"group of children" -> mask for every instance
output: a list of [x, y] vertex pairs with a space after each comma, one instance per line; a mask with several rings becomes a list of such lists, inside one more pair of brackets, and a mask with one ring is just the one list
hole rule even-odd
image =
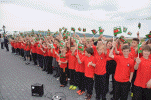
[[[113, 40], [114, 39], [108, 40], [101, 34], [97, 41], [97, 45], [94, 45], [94, 37], [89, 40], [86, 39], [85, 34], [83, 39], [74, 33], [72, 37], [68, 36], [69, 38], [63, 39], [61, 32], [55, 37], [51, 35], [42, 38], [35, 34], [33, 37], [27, 35], [26, 37], [18, 36], [15, 38], [9, 40], [11, 44], [13, 53], [20, 54], [24, 59], [28, 66], [30, 60], [33, 60], [34, 64], [40, 67], [49, 74], [53, 74], [53, 70], [56, 69], [56, 73], [53, 77], [60, 77], [60, 87], [65, 87], [68, 83], [68, 78], [70, 78], [69, 85], [70, 83], [69, 89], [74, 90], [78, 87], [77, 94], [82, 95], [86, 92], [85, 100], [90, 100], [93, 93], [93, 87], [95, 84], [96, 100], [106, 100], [106, 95], [109, 91], [109, 78], [111, 74], [112, 76], [113, 96], [110, 100], [127, 100], [129, 91], [131, 86], [131, 91], [133, 94], [132, 100], [151, 100], [151, 38], [147, 41], [142, 43], [142, 53], [137, 53], [138, 49], [138, 45], [140, 41], [139, 38], [133, 38], [131, 45], [127, 42], [123, 42], [123, 41], [119, 39]], [[84, 50], [82, 49], [78, 49], [78, 44], [82, 44], [84, 46]], [[61, 44], [63, 41], [63, 45]]]

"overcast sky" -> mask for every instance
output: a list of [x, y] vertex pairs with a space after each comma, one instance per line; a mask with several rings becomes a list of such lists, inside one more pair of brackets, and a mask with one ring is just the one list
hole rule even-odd
[[[144, 35], [148, 34], [151, 29], [151, 0], [5, 0], [1, 0], [0, 3], [0, 26], [1, 28], [4, 24], [6, 27], [6, 31], [28, 31], [32, 29], [37, 30], [43, 30], [45, 31], [49, 29], [53, 32], [57, 31], [64, 26], [65, 27], [70, 31], [71, 27], [75, 27], [77, 32], [78, 32], [78, 27], [85, 28], [86, 28], [87, 32], [88, 33], [92, 33], [90, 29], [94, 29], [98, 30], [100, 26], [105, 30], [104, 33], [106, 35], [113, 35], [113, 28], [117, 26], [121, 26], [123, 30], [123, 26], [127, 27], [128, 31], [132, 32], [134, 38], [135, 37], [137, 32], [139, 30], [141, 35], [141, 37], [146, 36]], [[141, 27], [140, 31], [138, 28], [138, 23], [141, 22]], [[122, 35], [127, 36], [129, 36], [125, 33], [122, 33]]]

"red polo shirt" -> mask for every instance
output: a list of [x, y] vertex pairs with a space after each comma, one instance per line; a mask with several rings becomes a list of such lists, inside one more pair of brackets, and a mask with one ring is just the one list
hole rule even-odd
[[43, 52], [41, 50], [42, 46], [40, 44], [40, 47], [38, 46], [39, 44], [37, 46], [37, 54], [43, 55]]
[[14, 45], [14, 49], [17, 49], [17, 42], [15, 42]]
[[46, 48], [42, 51], [45, 51], [45, 53], [43, 53], [43, 57], [44, 55], [45, 57], [48, 56], [48, 48]]
[[103, 52], [101, 55], [97, 54], [96, 56], [95, 54], [94, 60], [96, 65], [95, 68], [95, 74], [100, 75], [104, 75], [106, 72], [106, 68], [107, 54], [106, 56]]
[[68, 60], [68, 68], [71, 69], [75, 69], [75, 63], [78, 63], [76, 62], [76, 58], [73, 54], [73, 57], [71, 54], [73, 53], [69, 52], [70, 53], [66, 54], [66, 56]]
[[36, 53], [36, 51], [38, 43], [34, 43], [36, 44], [32, 45], [32, 53]]
[[[84, 73], [85, 68], [84, 63], [79, 64], [77, 58], [76, 59], [75, 68], [76, 72], [79, 72]], [[79, 51], [78, 53], [80, 60], [83, 60], [85, 56], [84, 52], [82, 55]], [[77, 54], [77, 53], [76, 51], [75, 54], [75, 58]]]
[[121, 82], [128, 82], [130, 77], [130, 72], [134, 72], [134, 60], [130, 58], [126, 58], [123, 56], [118, 55], [114, 55], [114, 59], [117, 63], [117, 64], [114, 77], [116, 81]]
[[[67, 63], [62, 63], [61, 62], [60, 68], [66, 68], [67, 67]], [[65, 56], [64, 58], [60, 58], [60, 61], [62, 62], [66, 62], [67, 60]]]
[[49, 49], [48, 52], [48, 56], [52, 57], [53, 55], [53, 53], [51, 53], [51, 49]]
[[[107, 49], [107, 61], [113, 60], [114, 59], [109, 57], [110, 49]], [[115, 55], [115, 51], [113, 51], [114, 56]]]
[[[147, 88], [146, 85], [147, 87], [146, 83], [151, 79], [151, 59], [146, 59], [143, 57], [140, 58], [141, 62], [138, 67], [136, 77], [134, 84], [136, 86], [142, 87], [143, 88]], [[151, 90], [151, 87], [150, 88]]]
[[89, 56], [85, 56], [81, 61], [83, 64], [84, 62], [85, 70], [85, 75], [86, 77], [93, 78], [94, 77], [94, 73], [95, 69], [94, 67], [90, 65], [88, 67], [88, 63], [92, 61], [92, 63], [95, 63], [94, 57], [93, 56], [87, 57]]
[[30, 49], [31, 49], [29, 45], [28, 44], [25, 48], [25, 51], [30, 51]]

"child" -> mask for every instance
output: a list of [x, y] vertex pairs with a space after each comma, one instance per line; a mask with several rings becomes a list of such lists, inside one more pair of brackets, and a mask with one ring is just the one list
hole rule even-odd
[[134, 67], [137, 72], [136, 78], [134, 83], [133, 96], [132, 100], [151, 100], [151, 59], [149, 59], [149, 54], [150, 56], [151, 49], [148, 45], [144, 45], [143, 50], [142, 48], [143, 56], [144, 57], [138, 58], [136, 59], [136, 63]]
[[41, 71], [46, 71], [48, 68], [48, 49], [45, 41], [44, 40], [42, 45], [43, 49], [42, 52], [43, 50], [43, 56], [44, 60], [43, 61], [44, 65], [43, 66], [43, 70]]
[[133, 76], [134, 69], [133, 65], [134, 67], [134, 60], [130, 58], [129, 58], [130, 48], [128, 45], [123, 46], [122, 48], [123, 56], [117, 55], [113, 55], [113, 49], [115, 48], [116, 44], [117, 43], [113, 42], [113, 47], [110, 52], [109, 57], [113, 58], [117, 63], [117, 64], [114, 77], [115, 78], [114, 87], [115, 85], [114, 92], [112, 100], [118, 100], [120, 97], [120, 100], [127, 100], [129, 90], [131, 81]]
[[72, 55], [72, 52], [74, 52], [75, 48], [74, 44], [73, 46], [72, 44], [70, 50], [72, 51], [67, 54], [66, 55], [66, 56], [68, 60], [68, 67], [70, 74], [70, 85], [69, 89], [75, 90], [77, 88], [75, 80], [75, 65], [76, 61], [75, 63], [76, 59], [76, 58], [73, 53]]
[[30, 55], [30, 47], [31, 45], [29, 39], [26, 44], [25, 51], [26, 63], [24, 64], [28, 64], [27, 65], [31, 63], [29, 63], [30, 57], [29, 59]]
[[[76, 75], [75, 78], [76, 76], [75, 80], [77, 85], [79, 89], [78, 92], [77, 90], [78, 95], [83, 95], [81, 94], [85, 93], [85, 86], [84, 82], [85, 80], [84, 71], [85, 67], [84, 69], [84, 63], [79, 64], [79, 63], [76, 63], [75, 66]], [[75, 52], [75, 56], [78, 55], [80, 59], [80, 60], [84, 59], [85, 56], [84, 51], [80, 50], [77, 51], [79, 52]], [[77, 62], [77, 58], [76, 61]]]
[[40, 40], [38, 45], [37, 46], [37, 59], [39, 63], [38, 67], [39, 65], [42, 69], [43, 67], [43, 57], [42, 54], [43, 56], [42, 47], [41, 43], [42, 45], [42, 40]]
[[60, 57], [58, 62], [61, 69], [60, 70], [60, 75], [61, 73], [60, 78], [60, 85], [61, 83], [60, 87], [65, 87], [67, 84], [67, 75], [66, 71], [67, 65], [67, 60], [65, 56], [66, 52], [67, 52], [67, 48], [65, 47], [63, 48], [61, 48], [61, 52]]
[[107, 84], [106, 82], [107, 86], [107, 91], [109, 91], [109, 78], [111, 74], [112, 76], [112, 86], [113, 88], [111, 92], [109, 93], [112, 94], [113, 94], [114, 90], [114, 84], [113, 84], [115, 80], [114, 77], [116, 66], [117, 65], [115, 60], [109, 57], [109, 54], [112, 47], [112, 40], [108, 40], [110, 41], [107, 41], [106, 45], [107, 49], [107, 57], [106, 68], [106, 72], [107, 80], [106, 78]]
[[95, 86], [96, 96], [96, 100], [100, 100], [101, 97], [103, 98], [101, 100], [106, 100], [107, 89], [106, 78], [106, 69], [107, 55], [106, 44], [98, 47], [97, 48], [97, 52], [94, 58], [95, 68]]
[[79, 64], [84, 63], [85, 69], [85, 87], [87, 91], [86, 95], [85, 96], [86, 100], [90, 100], [92, 95], [94, 80], [94, 73], [95, 69], [94, 68], [95, 64], [94, 63], [95, 61], [93, 55], [92, 57], [93, 53], [93, 48], [86, 48], [85, 51], [85, 56], [81, 61], [78, 55], [76, 56], [78, 60], [78, 62]]

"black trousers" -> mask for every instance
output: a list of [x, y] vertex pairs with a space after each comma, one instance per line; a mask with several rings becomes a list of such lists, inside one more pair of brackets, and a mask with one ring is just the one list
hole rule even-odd
[[80, 72], [76, 72], [76, 75], [75, 80], [77, 87], [78, 85], [79, 90], [84, 91], [85, 91], [85, 85], [84, 81], [85, 83], [85, 78], [84, 73]]
[[15, 50], [13, 46], [12, 49], [12, 53], [15, 53]]
[[55, 65], [54, 69], [56, 70], [56, 76], [60, 76], [60, 71], [61, 69], [57, 61], [55, 59]]
[[1, 49], [5, 49], [4, 48], [3, 45], [4, 47], [4, 42], [1, 42]]
[[120, 100], [127, 100], [130, 86], [131, 83], [129, 82], [119, 82], [115, 81], [114, 84], [115, 88], [114, 89], [113, 100], [118, 100], [120, 97]]
[[72, 85], [76, 86], [76, 82], [75, 80], [76, 76], [75, 78], [76, 75], [75, 70], [71, 69], [69, 69], [70, 75], [70, 85]]
[[21, 49], [20, 52], [22, 57], [24, 57], [24, 49]]
[[5, 43], [6, 50], [9, 51], [9, 48], [7, 43]]
[[49, 71], [47, 72], [52, 74], [53, 72], [52, 63], [53, 57], [50, 57], [49, 55], [48, 60], [48, 66], [46, 70], [47, 71]]
[[37, 59], [39, 63], [39, 65], [42, 69], [43, 67], [43, 55], [37, 54]]
[[32, 53], [32, 56], [34, 64], [37, 65], [37, 54], [36, 53]]
[[131, 92], [133, 92], [134, 88], [134, 82], [136, 78], [136, 76], [137, 70], [134, 70], [133, 79], [132, 77], [131, 86]]
[[48, 56], [44, 56], [43, 59], [44, 57], [44, 63], [43, 70], [46, 70], [48, 67], [48, 63], [49, 59], [48, 61]]
[[85, 77], [85, 86], [88, 94], [92, 95], [93, 91], [93, 86], [94, 82], [93, 78]]
[[151, 89], [144, 88], [136, 86], [134, 86], [133, 92], [133, 96], [132, 100], [151, 100]]
[[68, 62], [67, 64], [67, 77], [70, 78], [70, 74], [68, 66]]
[[64, 68], [65, 70], [64, 72], [63, 68], [60, 69], [60, 75], [61, 73], [60, 78], [60, 84], [66, 86], [67, 84], [67, 77], [66, 68]]
[[106, 78], [106, 74], [102, 75], [96, 75], [95, 73], [95, 88], [96, 96], [96, 100], [100, 100], [101, 97], [103, 98], [101, 100], [106, 100], [107, 88], [107, 86], [106, 81], [107, 83]]
[[107, 83], [106, 81], [107, 87], [108, 92], [109, 90], [109, 78], [111, 74], [112, 76], [112, 86], [114, 91], [114, 80], [115, 82], [114, 75], [116, 67], [117, 63], [116, 65], [116, 61], [112, 60], [109, 61], [107, 61], [106, 68], [106, 79]]

